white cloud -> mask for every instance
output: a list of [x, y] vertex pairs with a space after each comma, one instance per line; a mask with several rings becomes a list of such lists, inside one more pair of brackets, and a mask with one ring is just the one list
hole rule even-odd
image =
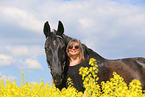
[[[21, 0], [22, 4], [23, 5], [18, 5], [19, 0], [14, 0], [16, 1], [7, 2], [1, 6], [1, 14], [5, 16], [6, 17], [2, 19], [8, 20], [12, 20], [14, 23], [14, 25], [20, 25], [26, 29], [30, 29], [38, 32], [42, 32], [44, 22], [48, 20], [50, 23], [52, 29], [57, 29], [57, 21], [61, 19], [64, 24], [65, 28], [65, 34], [72, 37], [79, 39], [87, 45], [94, 50], [103, 50], [107, 52], [112, 52], [105, 55], [116, 54], [116, 55], [120, 52], [115, 52], [115, 49], [124, 50], [120, 53], [122, 55], [127, 53], [122, 53], [122, 52], [126, 52], [126, 48], [130, 45], [134, 45], [129, 47], [131, 48], [129, 49], [134, 49], [145, 48], [142, 41], [144, 41], [145, 31], [145, 7], [140, 5], [133, 5], [132, 2], [123, 0], [122, 3], [113, 1], [111, 0], [75, 0], [64, 2], [65, 1], [53, 0], [38, 1], [34, 0], [26, 1]], [[33, 59], [37, 59], [38, 55], [44, 54], [44, 50], [42, 46], [28, 46], [24, 45], [20, 46], [21, 44], [20, 45], [8, 46], [5, 48], [10, 52], [11, 56], [14, 56], [19, 57], [19, 60]], [[5, 6], [8, 2], [9, 6]], [[33, 6], [37, 4], [37, 7]], [[138, 46], [143, 46], [141, 47], [136, 47]], [[42, 44], [44, 43], [42, 40]], [[141, 51], [140, 54], [142, 54]]]
[[30, 69], [43, 70], [43, 68], [39, 62], [37, 61], [39, 60], [33, 59], [26, 59], [25, 61], [19, 60], [21, 64], [22, 62], [22, 66], [20, 68], [22, 67], [22, 69]]
[[2, 16], [9, 17], [9, 20], [13, 20], [11, 21], [15, 22], [15, 25], [19, 25], [26, 29], [28, 29], [38, 32], [40, 32], [42, 28], [41, 28], [40, 24], [42, 24], [42, 22], [37, 19], [35, 15], [34, 17], [33, 13], [32, 15], [31, 12], [20, 9], [16, 7], [1, 7], [1, 12], [3, 13], [0, 13], [4, 15]]
[[[12, 81], [19, 79], [15, 76], [11, 75], [6, 76], [8, 75], [1, 75], [1, 77], [5, 82], [8, 78], [9, 81], [14, 82]], [[0, 74], [1, 74], [1, 73], [0, 72]]]
[[13, 60], [13, 58], [12, 57], [8, 55], [0, 54], [0, 66], [10, 66], [12, 64]]
[[0, 49], [0, 66], [12, 66], [12, 64], [14, 68], [15, 67], [22, 69], [30, 69], [39, 70], [43, 70], [43, 68], [40, 63], [39, 63], [37, 59], [38, 59], [38, 57], [44, 54], [44, 49], [40, 46], [35, 45], [31, 46], [23, 45], [12, 45], [14, 46], [8, 45], [4, 45], [6, 46], [1, 46]]
[[88, 18], [83, 18], [79, 20], [79, 21], [83, 28], [91, 28], [92, 26], [93, 24], [94, 26], [94, 23], [92, 19]]
[[26, 46], [6, 46], [6, 48], [12, 55], [19, 56], [28, 55], [29, 54], [28, 47]]
[[36, 58], [40, 55], [44, 54], [44, 50], [42, 46], [35, 45], [31, 46], [23, 45], [15, 45], [13, 46], [5, 46], [6, 50], [12, 54], [14, 56], [21, 57], [21, 56], [25, 57], [29, 57]]

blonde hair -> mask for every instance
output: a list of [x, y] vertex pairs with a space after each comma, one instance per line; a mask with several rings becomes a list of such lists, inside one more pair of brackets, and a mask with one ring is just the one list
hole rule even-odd
[[84, 55], [84, 51], [82, 46], [80, 42], [81, 41], [79, 41], [76, 39], [71, 39], [68, 44], [66, 50], [66, 52], [69, 58], [70, 58], [69, 50], [69, 46], [73, 45], [74, 41], [75, 42], [79, 44], [79, 48], [80, 52], [79, 55], [80, 61], [84, 61], [85, 60]]

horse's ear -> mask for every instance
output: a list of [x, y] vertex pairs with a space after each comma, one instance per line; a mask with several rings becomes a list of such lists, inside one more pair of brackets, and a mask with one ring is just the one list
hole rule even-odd
[[50, 26], [48, 22], [48, 21], [44, 24], [44, 28], [43, 31], [47, 39], [48, 36], [49, 38], [50, 32]]
[[64, 27], [61, 21], [60, 20], [58, 24], [57, 35], [62, 35], [64, 32]]

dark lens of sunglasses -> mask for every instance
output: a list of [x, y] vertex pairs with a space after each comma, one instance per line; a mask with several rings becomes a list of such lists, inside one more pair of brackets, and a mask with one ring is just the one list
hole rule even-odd
[[[79, 49], [79, 46], [75, 45], [77, 46], [74, 46], [75, 50], [76, 49]], [[72, 49], [74, 47], [73, 46], [69, 46], [69, 49]]]
[[69, 49], [72, 49], [73, 47], [74, 46], [69, 46]]
[[79, 49], [79, 46], [75, 46], [75, 49]]

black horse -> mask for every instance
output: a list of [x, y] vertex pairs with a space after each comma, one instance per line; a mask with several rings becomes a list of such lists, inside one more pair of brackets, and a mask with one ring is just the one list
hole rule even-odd
[[[91, 58], [91, 57], [96, 59], [99, 71], [97, 75], [98, 75], [99, 79], [98, 83], [99, 83], [100, 85], [101, 81], [105, 81], [109, 80], [112, 76], [113, 72], [117, 72], [120, 76], [124, 78], [125, 82], [128, 84], [134, 79], [139, 79], [142, 84], [142, 88], [145, 89], [145, 58], [139, 57], [132, 58], [128, 58], [113, 60], [109, 60], [102, 57], [98, 54], [86, 46], [87, 45], [82, 44], [84, 51], [85, 59], [88, 60]], [[64, 29], [63, 25], [61, 21], [59, 21], [58, 28], [58, 30], [54, 30], [53, 32], [50, 31], [50, 27], [48, 22], [47, 21], [44, 25], [44, 33], [46, 37], [45, 48], [46, 55], [48, 64], [50, 66], [51, 72], [54, 82], [55, 83], [61, 83], [63, 78], [63, 72], [65, 64], [67, 58], [66, 51], [66, 47], [68, 43], [72, 38], [67, 36], [62, 33], [64, 33]]]

